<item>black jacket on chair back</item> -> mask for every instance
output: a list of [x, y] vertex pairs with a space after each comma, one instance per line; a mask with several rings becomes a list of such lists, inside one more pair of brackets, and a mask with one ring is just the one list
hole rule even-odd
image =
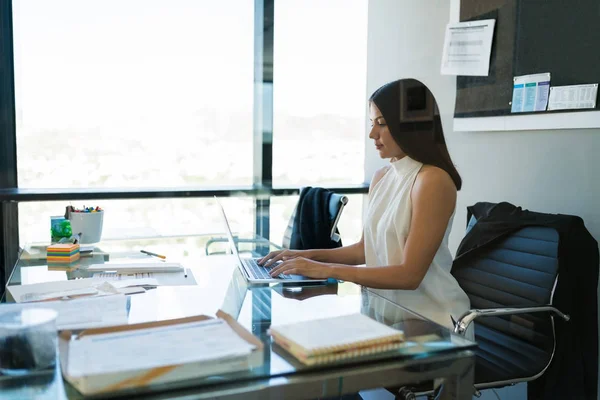
[[468, 208], [468, 222], [473, 216], [477, 221], [470, 229], [460, 244], [453, 266], [453, 273], [468, 263], [469, 259], [521, 228], [535, 226], [554, 228], [558, 233], [558, 276], [551, 305], [572, 317], [567, 323], [558, 320], [555, 324], [556, 346], [553, 361], [543, 375], [537, 379], [528, 383], [528, 398], [533, 399], [596, 399], [598, 379], [598, 311], [597, 294], [599, 259], [598, 244], [585, 227], [582, 219], [576, 216], [556, 214], [546, 214], [524, 210], [509, 203], [478, 203]]
[[342, 246], [341, 240], [337, 242], [331, 239], [332, 222], [329, 209], [329, 202], [333, 193], [327, 189], [312, 187], [304, 187], [300, 194], [294, 219], [289, 248], [298, 250], [311, 249], [319, 249], [336, 248]]

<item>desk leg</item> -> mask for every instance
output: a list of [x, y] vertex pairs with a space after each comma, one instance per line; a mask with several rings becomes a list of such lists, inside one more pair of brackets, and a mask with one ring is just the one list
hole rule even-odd
[[459, 365], [456, 365], [456, 374], [448, 377], [444, 377], [442, 390], [440, 392], [437, 398], [440, 400], [471, 400], [474, 393], [474, 372], [475, 356], [463, 359], [459, 363]]

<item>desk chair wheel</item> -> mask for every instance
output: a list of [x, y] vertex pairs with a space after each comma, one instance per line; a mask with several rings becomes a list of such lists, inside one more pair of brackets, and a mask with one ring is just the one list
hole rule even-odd
[[394, 395], [396, 400], [416, 400], [418, 396], [426, 396], [427, 400], [435, 400], [440, 390], [440, 386], [436, 390], [432, 390], [431, 384], [422, 387], [404, 386], [390, 390]]
[[395, 395], [395, 400], [416, 400], [416, 396], [409, 387], [401, 387]]

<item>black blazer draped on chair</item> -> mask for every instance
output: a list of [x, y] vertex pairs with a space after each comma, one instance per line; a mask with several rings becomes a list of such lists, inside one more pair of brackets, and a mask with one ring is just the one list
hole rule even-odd
[[324, 249], [342, 247], [341, 239], [338, 243], [331, 239], [331, 231], [333, 222], [330, 215], [329, 208], [329, 202], [333, 193], [327, 189], [312, 187], [306, 187], [302, 189], [297, 205], [290, 242], [290, 249]]
[[453, 269], [461, 268], [461, 260], [468, 259], [467, 255], [483, 250], [488, 245], [521, 228], [529, 226], [542, 226], [556, 229], [559, 235], [558, 256], [559, 260], [558, 277], [553, 298], [553, 306], [572, 317], [568, 323], [556, 320], [555, 327], [557, 345], [552, 363], [543, 375], [534, 381], [528, 383], [528, 399], [596, 399], [598, 382], [598, 303], [597, 294], [599, 259], [598, 244], [585, 227], [582, 219], [576, 216], [556, 214], [544, 214], [524, 210], [509, 203], [478, 203], [468, 208], [468, 221], [473, 216], [478, 221], [468, 232], [460, 244], [454, 264]]

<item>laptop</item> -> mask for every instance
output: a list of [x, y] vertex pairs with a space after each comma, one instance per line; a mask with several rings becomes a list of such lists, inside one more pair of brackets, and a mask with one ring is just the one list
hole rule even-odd
[[257, 261], [261, 258], [242, 258], [239, 253], [232, 234], [228, 220], [223, 207], [215, 196], [215, 199], [221, 211], [231, 252], [234, 254], [238, 267], [247, 280], [252, 283], [320, 283], [327, 282], [327, 279], [314, 279], [299, 275], [290, 274], [288, 275], [280, 275], [277, 277], [271, 277], [269, 273], [270, 267], [264, 267], [257, 264]]

